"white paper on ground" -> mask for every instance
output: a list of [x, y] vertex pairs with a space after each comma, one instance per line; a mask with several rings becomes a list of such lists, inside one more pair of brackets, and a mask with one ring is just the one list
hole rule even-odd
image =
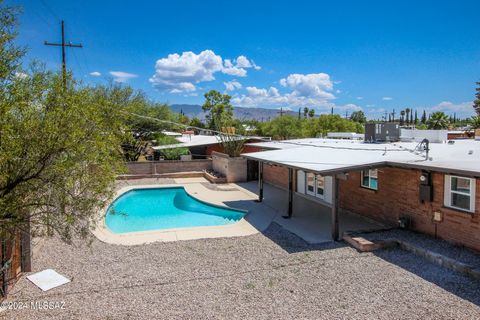
[[51, 269], [47, 269], [40, 272], [27, 276], [28, 281], [29, 280], [41, 289], [41, 290], [46, 291], [70, 282], [70, 280]]

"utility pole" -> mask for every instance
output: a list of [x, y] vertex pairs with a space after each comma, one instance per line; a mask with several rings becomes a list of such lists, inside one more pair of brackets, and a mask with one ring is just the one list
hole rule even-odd
[[64, 22], [62, 19], [61, 24], [61, 34], [62, 38], [61, 43], [52, 43], [45, 41], [44, 44], [48, 46], [61, 46], [62, 48], [62, 74], [63, 78], [64, 88], [66, 88], [66, 53], [65, 49], [66, 47], [79, 48], [83, 48], [82, 44], [72, 44], [71, 42], [67, 43], [65, 43], [65, 37]]
[[280, 114], [280, 116], [283, 116], [284, 113], [285, 115], [286, 111], [283, 111], [283, 106], [282, 108], [281, 106], [280, 111], [276, 112]]
[[391, 121], [395, 122], [395, 109], [393, 109], [392, 116], [393, 120]]

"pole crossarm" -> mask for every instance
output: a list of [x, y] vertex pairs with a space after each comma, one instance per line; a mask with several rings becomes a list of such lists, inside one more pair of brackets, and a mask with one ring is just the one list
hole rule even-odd
[[45, 40], [44, 45], [51, 46], [57, 46], [62, 48], [62, 73], [64, 85], [65, 89], [66, 87], [66, 54], [65, 49], [66, 47], [75, 48], [83, 48], [83, 44], [72, 44], [71, 42], [67, 43], [65, 41], [65, 33], [64, 22], [62, 19], [61, 24], [61, 36], [62, 38], [61, 43], [55, 43], [46, 41]]

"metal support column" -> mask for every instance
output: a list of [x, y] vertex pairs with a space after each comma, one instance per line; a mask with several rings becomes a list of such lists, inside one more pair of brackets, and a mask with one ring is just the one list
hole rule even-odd
[[261, 161], [259, 161], [258, 180], [258, 186], [259, 190], [258, 197], [258, 202], [262, 202], [263, 200], [263, 162]]
[[284, 218], [288, 218], [288, 219], [292, 217], [293, 207], [293, 170], [292, 168], [288, 168], [288, 209], [287, 216], [284, 216]]
[[334, 241], [338, 241], [339, 239], [339, 231], [338, 210], [338, 193], [339, 187], [338, 189], [339, 182], [338, 177], [334, 174], [332, 181], [332, 198], [331, 219], [331, 236]]

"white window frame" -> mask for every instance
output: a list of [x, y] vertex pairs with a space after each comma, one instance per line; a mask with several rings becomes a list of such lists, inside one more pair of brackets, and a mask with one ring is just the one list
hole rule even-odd
[[[368, 186], [363, 184], [364, 178], [364, 172], [367, 171], [367, 170], [362, 170], [361, 173], [361, 179], [360, 184], [361, 182], [361, 187], [373, 190], [378, 191], [378, 169], [369, 169], [368, 170]], [[377, 187], [375, 188], [371, 187], [371, 181], [372, 173], [370, 172], [374, 171], [375, 170], [377, 171], [376, 177], [377, 183]]]
[[[320, 175], [315, 175], [315, 195], [317, 198], [324, 199], [325, 197], [325, 177]], [[318, 193], [318, 187], [319, 177], [323, 181], [322, 194]]]
[[[475, 211], [476, 189], [476, 179], [472, 178], [453, 175], [445, 175], [444, 199], [444, 206], [452, 208], [458, 210], [474, 213]], [[452, 178], [466, 179], [470, 181], [470, 190], [468, 193], [451, 189]], [[470, 197], [470, 202], [469, 209], [467, 209], [455, 206], [452, 203], [452, 193], [464, 195]]]
[[[312, 173], [306, 172], [305, 175], [305, 193], [308, 195], [321, 199], [325, 199], [325, 195], [326, 191], [325, 189], [326, 183], [325, 177], [321, 175], [319, 175]], [[323, 194], [319, 194], [318, 191], [318, 179], [320, 176], [323, 180]], [[308, 188], [309, 184], [308, 183], [308, 179], [309, 175], [313, 175], [314, 176], [313, 183], [313, 191], [309, 191]]]
[[[305, 177], [305, 188], [306, 194], [313, 196], [315, 196], [316, 192], [316, 175], [312, 173], [308, 172], [306, 172]], [[308, 179], [312, 174], [313, 176], [313, 191], [310, 191], [309, 188], [309, 183]]]

